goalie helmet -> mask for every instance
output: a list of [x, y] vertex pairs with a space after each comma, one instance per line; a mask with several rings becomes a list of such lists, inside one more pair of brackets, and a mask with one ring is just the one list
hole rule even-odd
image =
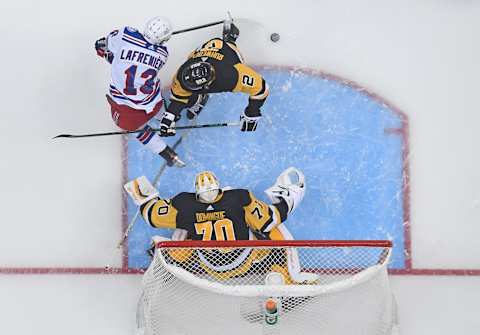
[[170, 21], [167, 17], [155, 17], [149, 20], [146, 24], [143, 35], [148, 42], [155, 45], [159, 45], [164, 42], [170, 39], [172, 32], [172, 26]]
[[207, 203], [213, 203], [220, 193], [220, 185], [218, 180], [216, 176], [212, 172], [208, 171], [205, 171], [198, 173], [195, 179], [195, 187], [196, 197], [200, 202]]
[[196, 61], [191, 64], [185, 67], [182, 71], [181, 76], [182, 86], [191, 91], [196, 91], [204, 89], [208, 89], [209, 85], [214, 81], [215, 77], [215, 71], [213, 67], [210, 63], [202, 61]]

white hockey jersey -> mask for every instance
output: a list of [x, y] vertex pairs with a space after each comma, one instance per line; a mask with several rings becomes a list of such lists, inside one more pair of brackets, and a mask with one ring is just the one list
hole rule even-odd
[[139, 31], [130, 27], [124, 27], [110, 33], [107, 38], [107, 49], [113, 53], [113, 60], [111, 66], [111, 80], [109, 90], [109, 95], [116, 103], [129, 106], [136, 109], [143, 109], [149, 114], [158, 102], [162, 100], [161, 90], [161, 86], [158, 73], [166, 62], [168, 57], [168, 51], [165, 45], [155, 45], [148, 43]]

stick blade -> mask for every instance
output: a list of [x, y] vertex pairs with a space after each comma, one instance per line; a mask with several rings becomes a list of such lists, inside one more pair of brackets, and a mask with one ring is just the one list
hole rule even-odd
[[67, 134], [60, 134], [58, 135], [53, 137], [52, 139], [61, 138], [68, 138], [73, 137], [73, 135]]

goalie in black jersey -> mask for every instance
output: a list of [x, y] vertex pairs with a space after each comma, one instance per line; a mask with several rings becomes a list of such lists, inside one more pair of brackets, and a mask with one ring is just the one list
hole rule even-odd
[[207, 102], [210, 93], [231, 92], [241, 92], [249, 95], [248, 104], [240, 117], [241, 131], [255, 131], [261, 116], [261, 108], [269, 93], [268, 86], [263, 77], [253, 69], [243, 63], [243, 58], [235, 43], [240, 31], [232, 22], [225, 24], [223, 30], [223, 38], [213, 38], [202, 45], [190, 54], [187, 61], [181, 65], [174, 76], [171, 90], [170, 101], [161, 120], [161, 136], [175, 136], [174, 124], [180, 117], [180, 112], [186, 108], [188, 118], [192, 119], [200, 112]]
[[[286, 227], [282, 224], [303, 199], [305, 188], [304, 175], [296, 168], [289, 168], [280, 175], [274, 185], [265, 191], [273, 203], [268, 204], [256, 198], [250, 191], [243, 189], [221, 189], [218, 180], [212, 172], [207, 171], [199, 173], [195, 180], [195, 193], [182, 192], [170, 199], [163, 199], [145, 177], [138, 178], [126, 184], [125, 188], [130, 196], [140, 208], [141, 213], [146, 222], [154, 227], [175, 229], [174, 240], [252, 240], [257, 239], [286, 240], [293, 239]], [[195, 254], [183, 255], [174, 259], [179, 262], [191, 261], [191, 257], [197, 257], [202, 268], [207, 272], [220, 279], [227, 279], [245, 274], [256, 263], [260, 262], [266, 257], [265, 250], [261, 252], [247, 248], [233, 251], [228, 264], [216, 264], [207, 253], [200, 250]], [[283, 274], [287, 283], [311, 281], [316, 280], [316, 275], [300, 272], [300, 264], [287, 264], [287, 259], [295, 259], [295, 257], [285, 257], [284, 264], [274, 264], [274, 270]], [[176, 257], [172, 252], [171, 257]]]

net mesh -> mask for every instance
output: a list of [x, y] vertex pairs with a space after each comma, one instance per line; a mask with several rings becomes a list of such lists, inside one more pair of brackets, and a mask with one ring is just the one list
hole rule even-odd
[[395, 321], [395, 304], [390, 290], [386, 268], [391, 247], [381, 246], [369, 246], [301, 245], [291, 246], [273, 245], [263, 246], [255, 245], [211, 247], [189, 246], [187, 241], [183, 246], [169, 246], [167, 242], [157, 249], [153, 260], [143, 279], [143, 294], [138, 308], [142, 318], [140, 327], [147, 335], [168, 334], [287, 334], [391, 334]]

